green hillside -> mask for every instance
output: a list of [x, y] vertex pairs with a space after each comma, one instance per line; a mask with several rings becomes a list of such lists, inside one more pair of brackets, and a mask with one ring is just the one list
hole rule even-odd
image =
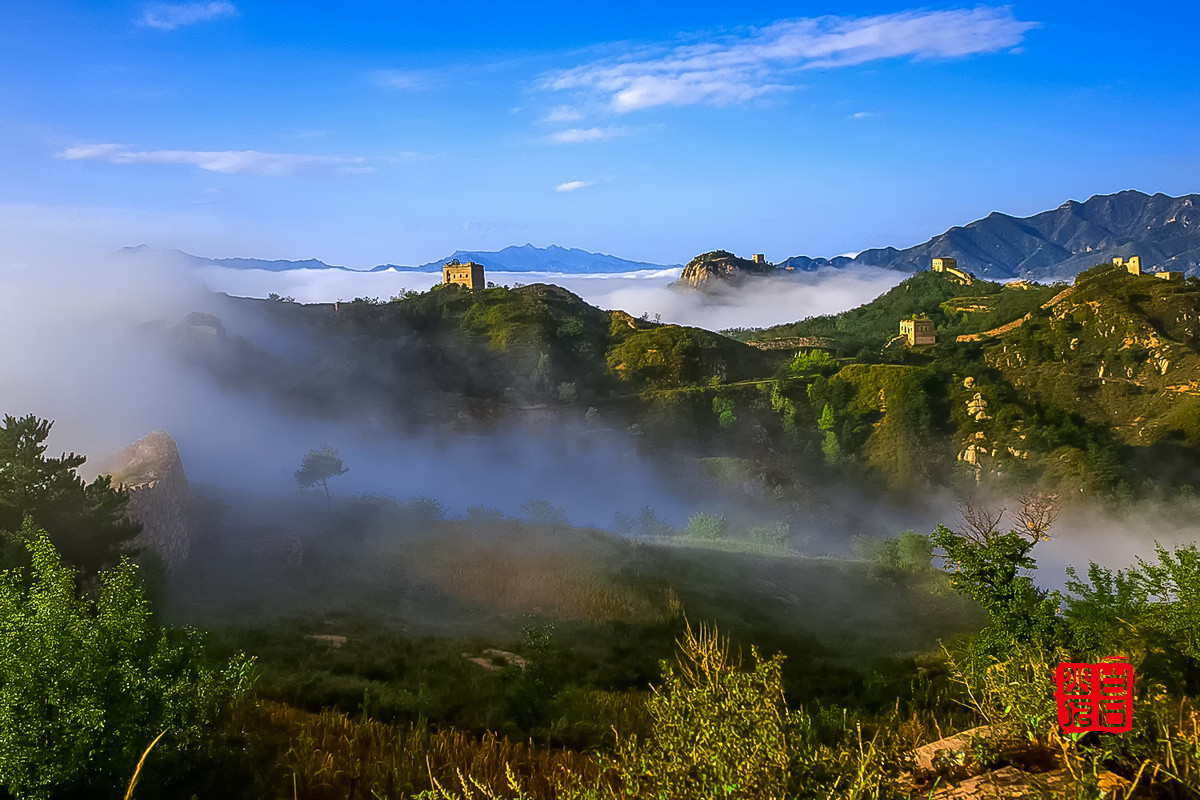
[[[326, 409], [352, 402], [422, 423], [462, 430], [535, 407], [587, 419], [589, 424], [634, 431], [640, 449], [677, 458], [683, 443], [696, 459], [735, 459], [761, 478], [735, 485], [798, 505], [812, 502], [813, 490], [793, 476], [817, 472], [830, 481], [850, 480], [903, 495], [918, 487], [996, 482], [1006, 487], [1031, 484], [1081, 497], [1178, 490], [1197, 473], [1200, 431], [1200, 291], [1194, 281], [1171, 282], [1101, 267], [1082, 273], [1074, 285], [1002, 284], [922, 272], [869, 303], [847, 312], [740, 334], [756, 346], [803, 336], [827, 339], [833, 352], [761, 349], [703, 329], [657, 323], [595, 308], [562, 288], [544, 285], [467, 291], [451, 285], [385, 302], [362, 300], [321, 308], [262, 302], [257, 306], [319, 337], [326, 352], [345, 354], [296, 368], [272, 361], [245, 342], [229, 342], [222, 375], [236, 383], [258, 383], [294, 404], [304, 401]], [[937, 344], [912, 348], [897, 338], [901, 318], [924, 313], [935, 325]]]
[[898, 320], [915, 315], [925, 315], [932, 319], [939, 330], [954, 334], [967, 333], [990, 329], [1023, 315], [1047, 300], [1054, 292], [1053, 288], [1036, 284], [1025, 284], [1028, 288], [1007, 288], [1002, 284], [976, 279], [968, 283], [944, 273], [927, 271], [918, 273], [869, 303], [841, 313], [809, 318], [801, 321], [760, 329], [731, 332], [747, 342], [796, 337], [817, 337], [829, 339], [840, 353], [856, 354], [865, 349], [879, 349], [898, 334]]

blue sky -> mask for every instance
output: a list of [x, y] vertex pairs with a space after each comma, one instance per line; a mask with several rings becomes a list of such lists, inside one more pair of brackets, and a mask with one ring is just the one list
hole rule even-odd
[[1176, 195], [1200, 190], [1200, 101], [1193, 56], [1200, 11], [1192, 4], [1075, 2], [1001, 5], [741, 2], [550, 4], [254, 2], [250, 0], [158, 3], [40, 1], [0, 9], [0, 259], [19, 260], [35, 252], [96, 253], [142, 242], [215, 257], [315, 258], [356, 267], [423, 263], [458, 249], [497, 249], [513, 243], [560, 244], [669, 264], [716, 247], [781, 259], [794, 254], [829, 255], [883, 245], [907, 246], [996, 210], [1023, 215], [1127, 187]]

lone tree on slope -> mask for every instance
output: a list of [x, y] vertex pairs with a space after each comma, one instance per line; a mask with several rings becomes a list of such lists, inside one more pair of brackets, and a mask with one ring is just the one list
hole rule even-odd
[[324, 491], [327, 502], [327, 508], [330, 508], [330, 495], [328, 487], [328, 479], [345, 473], [349, 470], [344, 465], [338, 454], [338, 450], [327, 444], [322, 444], [321, 448], [312, 450], [303, 458], [301, 468], [295, 472], [295, 478], [299, 486], [304, 489], [319, 485]]

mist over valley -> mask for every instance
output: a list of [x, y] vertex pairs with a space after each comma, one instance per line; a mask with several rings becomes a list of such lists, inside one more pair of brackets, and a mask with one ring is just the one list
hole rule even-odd
[[0, 684], [0, 800], [835, 800], [1180, 800], [1200, 795], [1200, 174], [1193, 52], [1200, 11], [1190, 6], [1122, 8], [1113, 3], [800, 8], [771, 3], [608, 4], [604, 9], [480, 3], [319, 5], [178, 0], [116, 4], [52, 0], [0, 10]]

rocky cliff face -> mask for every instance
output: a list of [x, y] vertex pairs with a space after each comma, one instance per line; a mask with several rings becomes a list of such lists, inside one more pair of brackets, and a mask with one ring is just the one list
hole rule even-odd
[[735, 282], [751, 276], [765, 276], [775, 272], [775, 267], [767, 263], [740, 258], [726, 251], [714, 251], [696, 256], [684, 268], [679, 283], [685, 286], [697, 289], [707, 289], [714, 288], [722, 282]]
[[170, 570], [178, 567], [187, 556], [191, 540], [190, 488], [175, 441], [165, 431], [155, 431], [123, 449], [105, 464], [104, 472], [112, 476], [114, 484], [122, 485], [129, 493], [128, 515], [143, 525], [143, 531], [135, 544], [156, 553]]

